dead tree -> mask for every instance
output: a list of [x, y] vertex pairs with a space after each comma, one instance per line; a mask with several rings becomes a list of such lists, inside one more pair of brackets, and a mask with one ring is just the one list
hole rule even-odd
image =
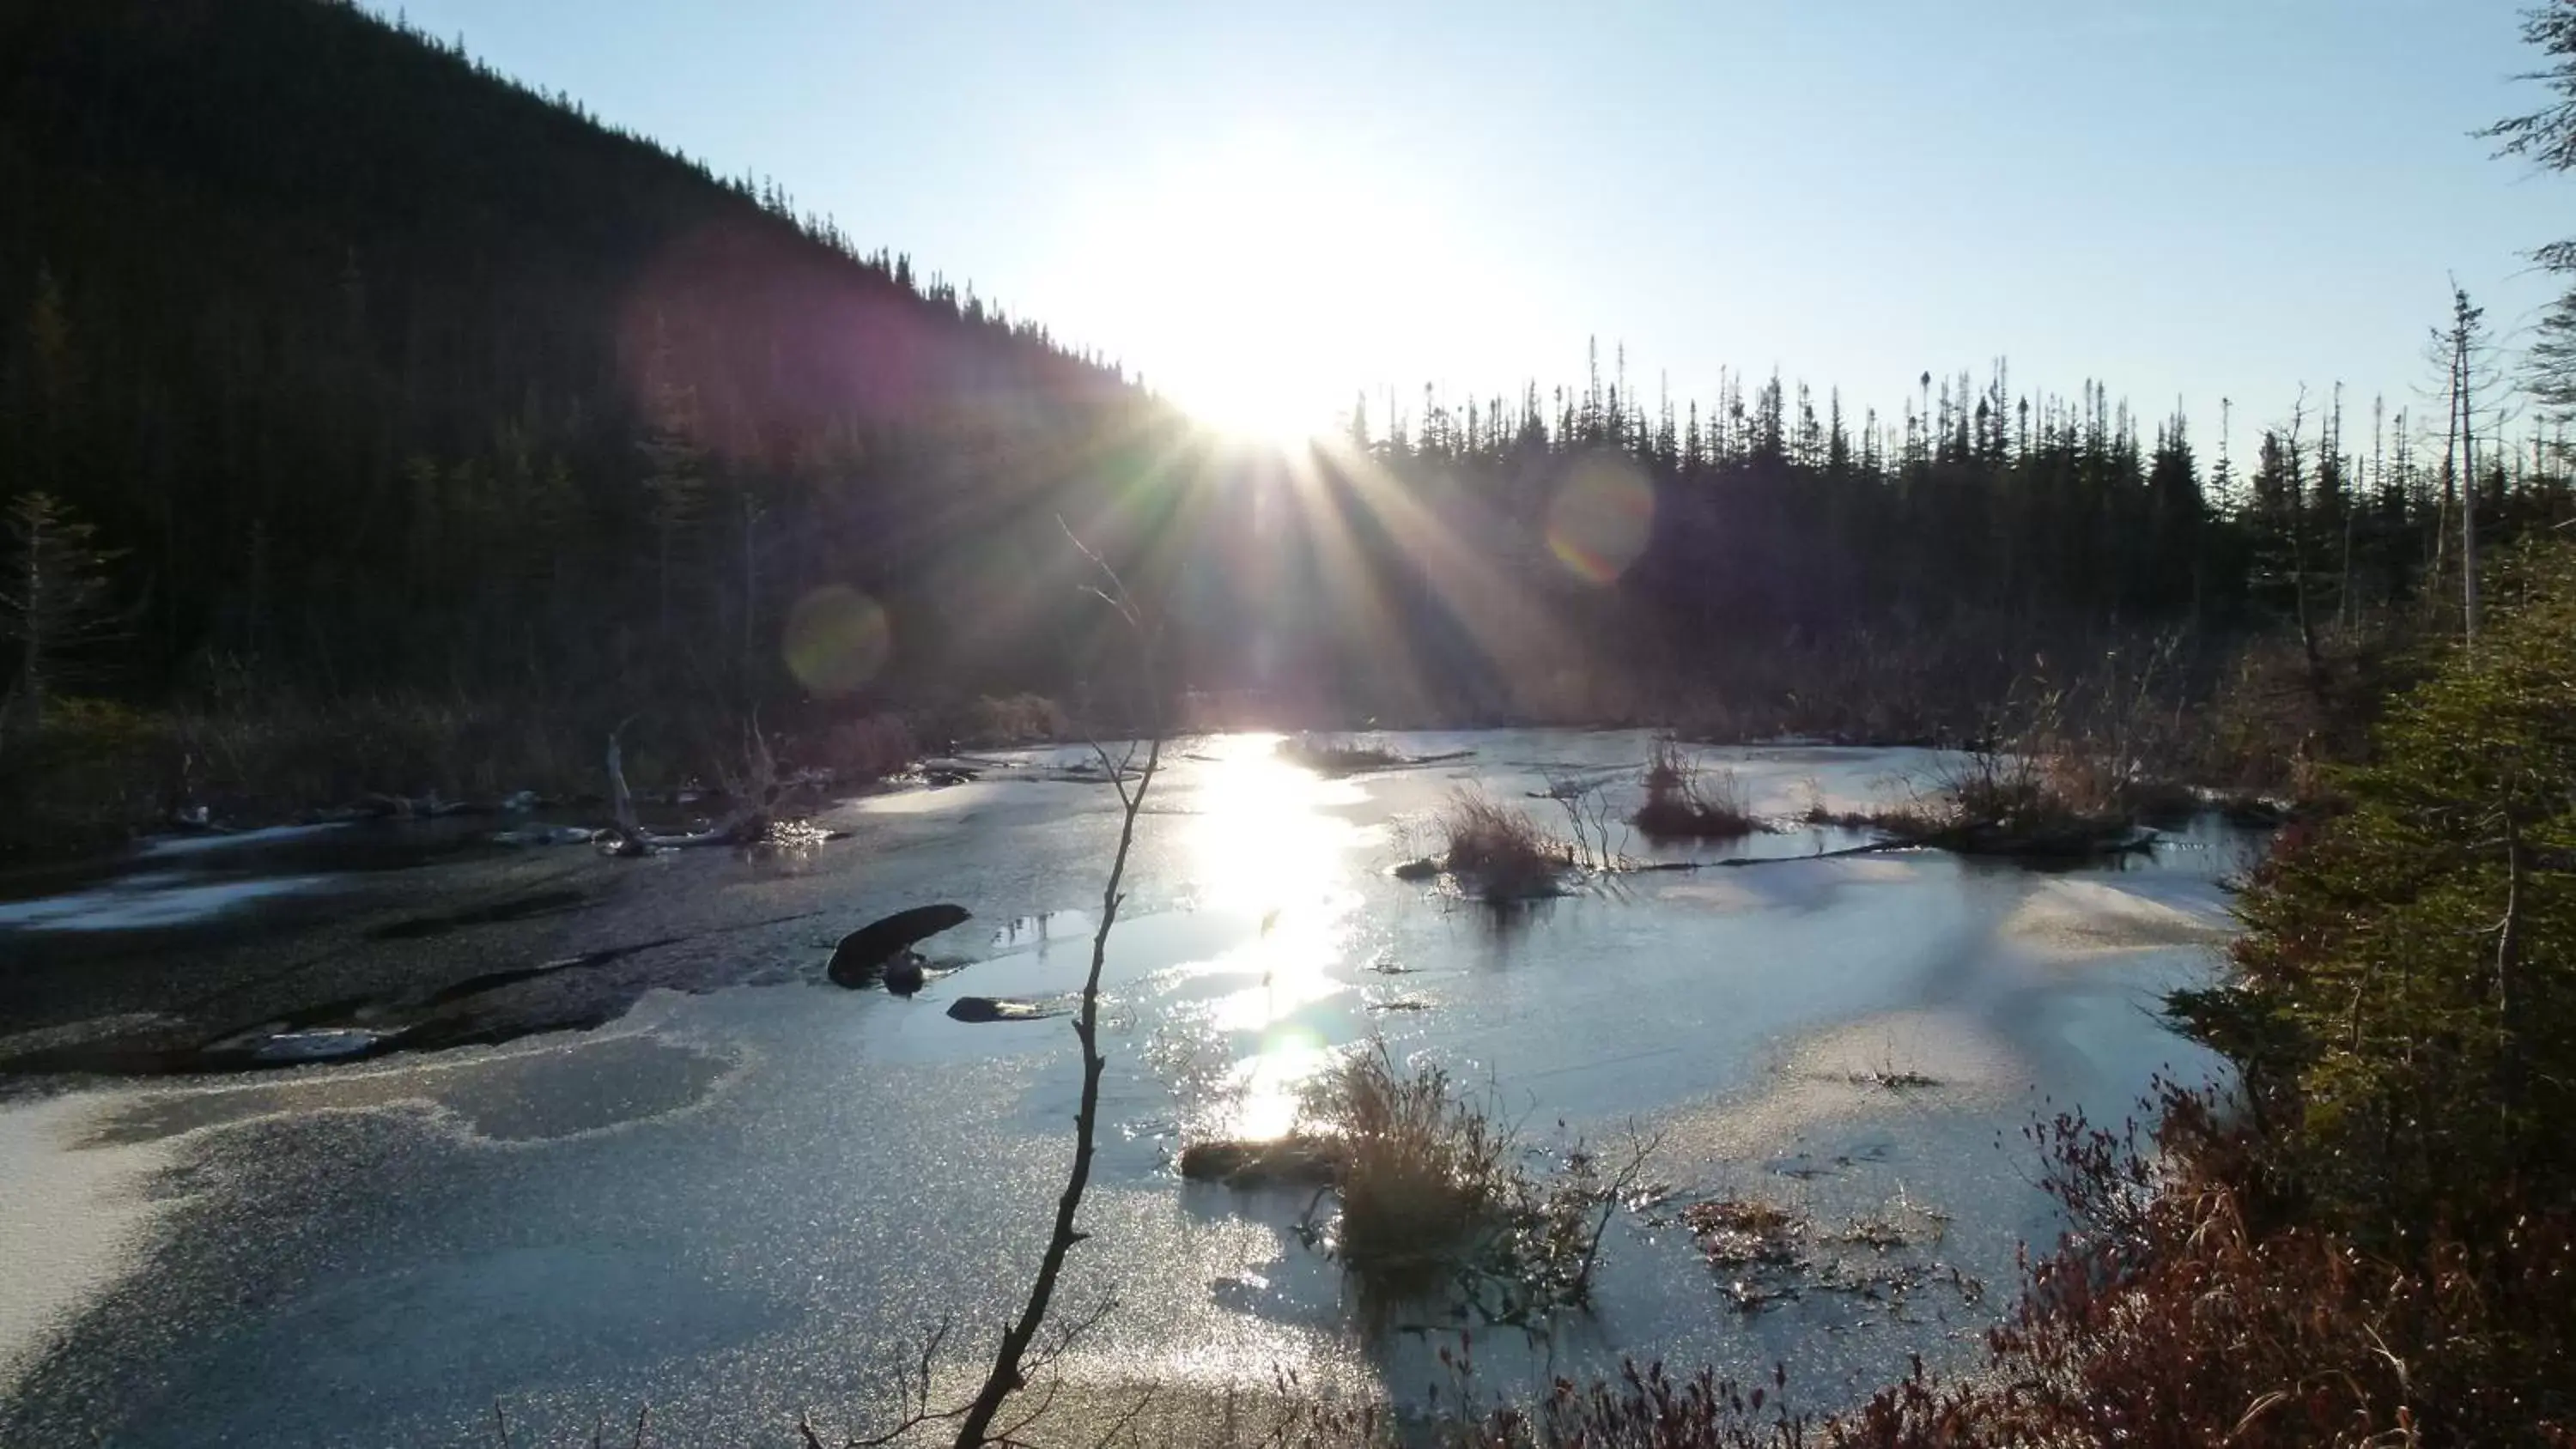
[[1123, 880], [1143, 803], [1158, 770], [1163, 733], [1157, 688], [1155, 634], [1117, 572], [1066, 528], [1068, 538], [1097, 569], [1104, 583], [1088, 589], [1115, 613], [1137, 641], [1147, 736], [1144, 763], [1131, 788], [1126, 776], [1136, 748], [1131, 741], [1126, 760], [1114, 761], [1096, 740], [1092, 745], [1123, 807], [1120, 834], [1102, 896], [1102, 907], [1074, 1029], [1082, 1051], [1083, 1078], [1076, 1118], [1075, 1152], [1057, 1207], [1049, 1240], [1020, 1316], [1005, 1330], [993, 1365], [961, 1421], [955, 1443], [965, 1449], [994, 1442], [990, 1431], [1006, 1400], [1025, 1383], [1024, 1363], [1044, 1324], [1069, 1250], [1088, 1236], [1076, 1226], [1094, 1155], [1101, 1079], [1105, 1064], [1097, 1043], [1099, 990], [1109, 936], [1123, 901]]
[[2453, 325], [2451, 335], [2454, 358], [2454, 403], [2458, 417], [2459, 466], [2462, 542], [2462, 589], [2465, 644], [2474, 654], [2479, 622], [2479, 573], [2476, 503], [2477, 484], [2472, 381], [2473, 358], [2478, 343], [2482, 310], [2471, 305], [2466, 291], [2455, 287]]

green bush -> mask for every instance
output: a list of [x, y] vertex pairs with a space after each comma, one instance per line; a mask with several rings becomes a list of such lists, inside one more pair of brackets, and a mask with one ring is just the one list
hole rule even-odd
[[2498, 1183], [2563, 1197], [2576, 1178], [2576, 922], [2576, 551], [2564, 547], [2519, 557], [2501, 572], [2498, 614], [2476, 650], [2458, 649], [2429, 681], [2395, 704], [2374, 735], [2374, 762], [2335, 779], [2350, 810], [2286, 843], [2256, 880], [2241, 909], [2251, 930], [2237, 949], [2243, 985], [2180, 1000], [2184, 1020], [2243, 1065], [2252, 1106], [2298, 1147], [2300, 1183], [2358, 1231], [2401, 1234], [2435, 1212], [2482, 1217]]
[[0, 799], [12, 802], [0, 815], [0, 857], [21, 858], [74, 854], [118, 843], [136, 827], [165, 816], [178, 791], [184, 750], [172, 720], [106, 701], [67, 697], [52, 702], [39, 729], [12, 728], [0, 743]]

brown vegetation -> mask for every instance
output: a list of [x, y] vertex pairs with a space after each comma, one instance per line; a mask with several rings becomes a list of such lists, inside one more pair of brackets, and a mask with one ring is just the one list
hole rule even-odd
[[[205, 705], [148, 712], [91, 698], [57, 698], [38, 727], [11, 729], [0, 743], [0, 795], [17, 803], [0, 817], [0, 857], [56, 857], [109, 848], [189, 818], [239, 827], [304, 819], [378, 801], [490, 806], [523, 790], [553, 801], [600, 800], [607, 794], [598, 741], [617, 722], [587, 709], [543, 699], [453, 700], [419, 694], [319, 701], [226, 688]], [[902, 715], [818, 716], [764, 735], [726, 717], [672, 713], [641, 715], [624, 731], [623, 770], [639, 795], [669, 797], [685, 789], [715, 795], [752, 786], [743, 741], [757, 737], [767, 753], [762, 793], [797, 785], [855, 788], [898, 774], [920, 756], [914, 729]]]
[[1408, 764], [1408, 759], [1379, 740], [1357, 740], [1333, 734], [1301, 733], [1283, 741], [1276, 750], [1281, 758], [1329, 778]]
[[1471, 1252], [1479, 1235], [1492, 1227], [1516, 1195], [1509, 1137], [1435, 1065], [1399, 1071], [1383, 1041], [1348, 1056], [1322, 1080], [1310, 1105], [1315, 1118], [1345, 1144], [1337, 1186], [1341, 1210], [1336, 1236], [1337, 1252], [1353, 1270], [1383, 1282], [1420, 1286], [1436, 1283]]
[[1643, 780], [1646, 797], [1631, 822], [1650, 839], [1737, 838], [1762, 831], [1766, 827], [1752, 815], [1740, 779], [1731, 768], [1705, 769], [1677, 742], [1666, 738], [1655, 743]]
[[1610, 1215], [1638, 1189], [1653, 1142], [1632, 1137], [1625, 1151], [1608, 1160], [1578, 1143], [1565, 1153], [1562, 1170], [1540, 1181], [1526, 1173], [1515, 1133], [1435, 1064], [1399, 1069], [1382, 1041], [1347, 1057], [1318, 1083], [1307, 1106], [1318, 1127], [1341, 1147], [1332, 1184], [1340, 1203], [1333, 1249], [1351, 1274], [1366, 1315], [1447, 1294], [1452, 1308], [1490, 1323], [1529, 1326], [1589, 1303], [1594, 1268]]
[[1476, 787], [1464, 787], [1453, 793], [1437, 824], [1444, 839], [1443, 865], [1470, 895], [1497, 904], [1556, 894], [1561, 874], [1573, 865], [1571, 850], [1542, 831], [1526, 812], [1500, 802]]

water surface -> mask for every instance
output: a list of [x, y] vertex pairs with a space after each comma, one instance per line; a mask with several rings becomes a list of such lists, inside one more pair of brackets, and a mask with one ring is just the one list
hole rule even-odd
[[[488, 993], [493, 1015], [613, 1002], [601, 1025], [449, 1050], [186, 1080], [23, 1077], [0, 1114], [1, 1442], [34, 1446], [471, 1442], [500, 1399], [524, 1444], [653, 1408], [664, 1442], [782, 1443], [796, 1413], [852, 1424], [885, 1407], [885, 1380], [943, 1313], [961, 1325], [943, 1375], [971, 1375], [990, 1351], [971, 1331], [1015, 1307], [1062, 1177], [1078, 1066], [1062, 1019], [968, 1025], [945, 1014], [962, 994], [1047, 1002], [1079, 986], [1118, 816], [1105, 786], [1041, 777], [1066, 752], [964, 786], [860, 800], [827, 816], [849, 840], [760, 859], [699, 850], [644, 861], [466, 848], [366, 859], [363, 828], [264, 872], [209, 879], [166, 849], [0, 908], [0, 947], [30, 966], [0, 1048], [295, 1026], [298, 1001], [396, 1021], [452, 982], [549, 963], [590, 963]], [[1069, 1360], [1079, 1383], [1267, 1384], [1274, 1370], [1417, 1398], [1448, 1321], [1426, 1309], [1364, 1334], [1336, 1268], [1298, 1235], [1305, 1194], [1248, 1195], [1178, 1181], [1171, 1159], [1193, 1135], [1287, 1130], [1305, 1076], [1371, 1035], [1480, 1084], [1544, 1168], [1568, 1145], [1653, 1137], [1661, 1199], [1612, 1223], [1598, 1311], [1541, 1337], [1480, 1333], [1476, 1354], [1492, 1388], [1644, 1354], [1756, 1375], [1783, 1361], [1808, 1403], [1901, 1373], [1908, 1352], [1963, 1364], [2011, 1288], [2015, 1243], [2055, 1233], [2019, 1129], [2070, 1103], [2116, 1119], [2160, 1068], [2210, 1070], [2152, 1014], [2162, 991], [2207, 976], [2244, 841], [2208, 826], [2119, 865], [2049, 874], [1919, 851], [1813, 860], [1859, 837], [1802, 828], [1654, 859], [1779, 856], [1755, 867], [1620, 875], [1504, 916], [1387, 872], [1429, 846], [1428, 816], [1470, 783], [1555, 820], [1550, 782], [1600, 776], [1632, 795], [1645, 735], [1527, 731], [1393, 737], [1411, 755], [1474, 751], [1454, 763], [1326, 781], [1277, 761], [1265, 736], [1182, 743], [1151, 794], [1108, 964], [1101, 1155], [1062, 1306], [1113, 1304]], [[1745, 1308], [1675, 1220], [1682, 1204], [1709, 1195], [1761, 1195], [1833, 1225], [1864, 1218], [1909, 1225], [1886, 1284]], [[1719, 752], [1770, 815], [1885, 798], [1935, 763], [1921, 752], [1775, 747]], [[925, 948], [956, 966], [909, 1001], [821, 982], [832, 941], [881, 914], [942, 900], [976, 917]], [[64, 1222], [82, 1224], [76, 1251], [48, 1251]]]

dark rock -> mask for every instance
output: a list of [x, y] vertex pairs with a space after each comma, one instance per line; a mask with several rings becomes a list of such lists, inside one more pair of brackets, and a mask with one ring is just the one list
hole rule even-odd
[[[969, 920], [971, 913], [961, 906], [944, 903], [909, 909], [881, 919], [847, 935], [837, 946], [827, 967], [827, 975], [836, 985], [856, 989], [877, 980], [888, 964], [909, 951], [917, 942]], [[915, 986], [917, 990], [919, 969], [915, 969]]]
[[1217, 1182], [1234, 1188], [1287, 1187], [1323, 1187], [1335, 1181], [1348, 1157], [1344, 1144], [1333, 1139], [1299, 1135], [1267, 1141], [1214, 1140], [1190, 1144], [1180, 1155], [1179, 1168], [1184, 1179]]
[[958, 998], [947, 1009], [948, 1016], [961, 1022], [978, 1023], [1043, 1020], [1068, 1014], [1069, 1008], [1058, 1005], [970, 996]]
[[918, 953], [907, 950], [885, 964], [882, 977], [885, 988], [891, 994], [907, 998], [919, 991], [925, 980], [925, 962]]
[[324, 1027], [276, 1033], [252, 1048], [251, 1056], [261, 1064], [288, 1064], [343, 1059], [374, 1055], [393, 1034], [357, 1027]]

